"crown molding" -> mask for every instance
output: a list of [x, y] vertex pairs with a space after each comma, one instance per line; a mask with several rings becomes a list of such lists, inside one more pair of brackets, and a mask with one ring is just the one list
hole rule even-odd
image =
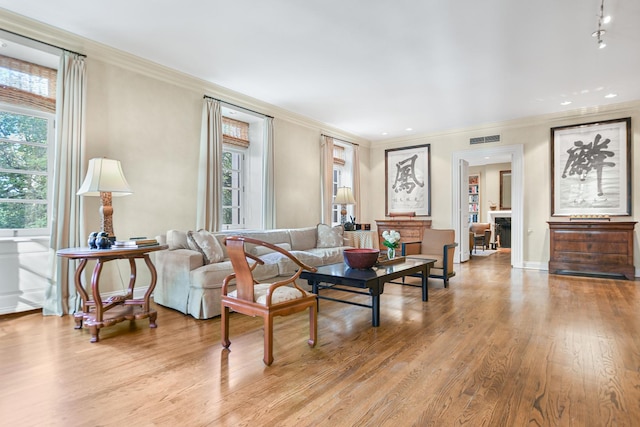
[[422, 142], [447, 136], [462, 134], [477, 134], [503, 133], [506, 130], [532, 126], [547, 125], [551, 127], [557, 126], [572, 121], [585, 121], [589, 120], [596, 121], [607, 115], [626, 116], [636, 114], [640, 114], [640, 100], [626, 102], [587, 107], [556, 113], [551, 113], [498, 122], [487, 123], [481, 125], [464, 128], [451, 129], [433, 133], [409, 136], [371, 142], [371, 146], [385, 146], [397, 144], [402, 145], [418, 141]]

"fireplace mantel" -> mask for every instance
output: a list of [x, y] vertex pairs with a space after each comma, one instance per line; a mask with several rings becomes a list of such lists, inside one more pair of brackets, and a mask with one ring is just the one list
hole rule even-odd
[[511, 218], [512, 214], [512, 210], [489, 210], [487, 216], [488, 217], [491, 229], [491, 246], [494, 248], [496, 235], [495, 234], [495, 218]]

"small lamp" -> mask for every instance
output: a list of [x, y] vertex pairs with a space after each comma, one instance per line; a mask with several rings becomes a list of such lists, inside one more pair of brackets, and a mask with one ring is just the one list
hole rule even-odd
[[83, 183], [77, 193], [77, 195], [90, 196], [100, 196], [101, 200], [100, 212], [102, 221], [102, 231], [106, 232], [112, 242], [116, 239], [113, 231], [112, 218], [113, 211], [112, 204], [112, 196], [125, 196], [133, 193], [125, 178], [119, 161], [105, 158], [95, 158], [89, 160], [88, 171]]
[[333, 204], [341, 204], [341, 224], [343, 225], [346, 223], [347, 205], [352, 205], [356, 203], [352, 191], [351, 187], [339, 187], [337, 190], [336, 196]]

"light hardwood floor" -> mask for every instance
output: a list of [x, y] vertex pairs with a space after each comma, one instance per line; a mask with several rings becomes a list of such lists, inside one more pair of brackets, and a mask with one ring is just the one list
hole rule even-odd
[[88, 331], [74, 331], [72, 317], [44, 317], [38, 314], [0, 318], [0, 424], [10, 426], [94, 426], [98, 425], [243, 426], [634, 426], [640, 425], [640, 295], [637, 282], [549, 275], [545, 272], [509, 268], [509, 254], [499, 253], [456, 266], [457, 275], [444, 290], [440, 280], [430, 279], [430, 301], [422, 303], [419, 288], [387, 284], [381, 300], [381, 327], [372, 329], [370, 310], [329, 301], [320, 301], [318, 346], [308, 348], [307, 313], [276, 319], [273, 366], [263, 365], [261, 320], [234, 314], [231, 319], [231, 352], [220, 347], [220, 318], [201, 321], [159, 306], [158, 329], [149, 329], [147, 320], [102, 329], [100, 343], [90, 344]]

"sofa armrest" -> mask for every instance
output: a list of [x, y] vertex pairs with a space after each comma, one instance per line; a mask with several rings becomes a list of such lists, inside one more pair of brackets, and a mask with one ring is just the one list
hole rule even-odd
[[449, 273], [453, 272], [453, 265], [455, 249], [458, 245], [458, 243], [453, 243], [444, 245], [444, 260], [443, 264], [446, 268], [446, 272]]
[[191, 271], [204, 265], [202, 254], [196, 251], [188, 249], [176, 249], [159, 251], [155, 253], [155, 263], [157, 271], [157, 281], [154, 293], [154, 301], [162, 305], [187, 313], [187, 303], [190, 286], [190, 275]]

